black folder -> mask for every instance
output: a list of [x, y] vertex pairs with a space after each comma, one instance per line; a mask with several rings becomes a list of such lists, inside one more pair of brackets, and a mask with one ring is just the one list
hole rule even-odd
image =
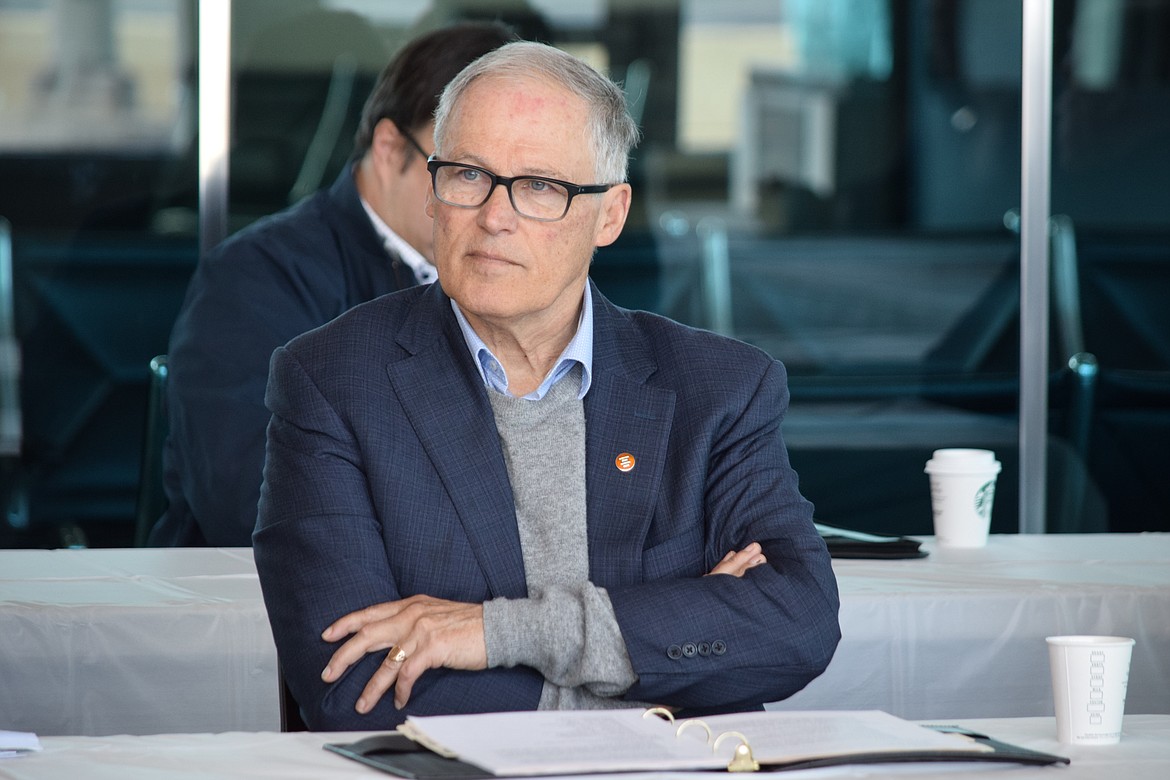
[[872, 534], [816, 523], [816, 528], [825, 542], [832, 558], [873, 559], [906, 559], [927, 557], [927, 552], [921, 549], [921, 542], [908, 537]]

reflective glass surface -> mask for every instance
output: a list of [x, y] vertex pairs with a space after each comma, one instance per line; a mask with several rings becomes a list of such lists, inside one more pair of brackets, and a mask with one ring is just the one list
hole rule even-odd
[[[580, 56], [622, 84], [645, 137], [632, 159], [633, 208], [620, 240], [598, 251], [591, 276], [616, 304], [651, 310], [754, 343], [786, 363], [792, 394], [785, 430], [793, 462], [822, 522], [884, 533], [929, 533], [931, 520], [925, 463], [935, 447], [986, 447], [1003, 462], [993, 513], [994, 531], [1018, 528], [1019, 243], [1022, 29], [1018, 0], [599, 0], [399, 1], [236, 0], [233, 5], [228, 231], [236, 230], [330, 183], [346, 165], [360, 107], [386, 61], [410, 36], [460, 18], [502, 18], [526, 38], [546, 41]], [[152, 357], [162, 352], [199, 250], [197, 4], [191, 0], [0, 0], [0, 215], [10, 226], [12, 281], [2, 305], [12, 324], [4, 374], [13, 392], [1, 419], [20, 447], [5, 456], [1, 545], [124, 544], [132, 537]], [[1049, 530], [1170, 530], [1169, 455], [1158, 445], [1170, 432], [1170, 153], [1170, 0], [1056, 0], [1055, 7], [1049, 351], [1048, 384]]]

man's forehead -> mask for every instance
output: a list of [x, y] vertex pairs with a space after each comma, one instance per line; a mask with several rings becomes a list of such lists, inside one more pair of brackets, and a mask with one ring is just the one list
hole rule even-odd
[[590, 146], [579, 143], [587, 120], [588, 105], [584, 98], [554, 80], [537, 75], [488, 74], [478, 78], [469, 85], [453, 108], [443, 154], [450, 158], [487, 168], [503, 175], [533, 175], [564, 179], [584, 175], [575, 169], [583, 165], [591, 171], [594, 165]]
[[535, 110], [546, 108], [561, 110], [573, 107], [584, 107], [584, 100], [563, 85], [549, 78], [533, 74], [486, 74], [472, 82], [462, 96], [461, 101], [490, 101], [494, 103], [503, 102], [514, 107]]

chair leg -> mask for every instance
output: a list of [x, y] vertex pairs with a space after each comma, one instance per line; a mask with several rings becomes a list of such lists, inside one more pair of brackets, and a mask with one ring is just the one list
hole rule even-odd
[[297, 732], [309, 730], [302, 717], [300, 707], [293, 696], [282, 671], [279, 675], [280, 693], [280, 727], [282, 732]]

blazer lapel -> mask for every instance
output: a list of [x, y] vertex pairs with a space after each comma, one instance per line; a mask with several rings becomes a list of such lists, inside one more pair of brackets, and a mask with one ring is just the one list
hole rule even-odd
[[447, 299], [436, 282], [419, 300], [409, 322], [400, 333], [397, 341], [413, 355], [388, 366], [388, 376], [401, 404], [455, 508], [493, 595], [514, 598], [527, 596], [523, 562], [510, 484], [486, 390], [469, 354]]
[[585, 399], [588, 539], [591, 581], [605, 587], [641, 582], [642, 552], [660, 490], [675, 404], [675, 392], [646, 385], [646, 380], [656, 369], [656, 362], [640, 334], [594, 287], [594, 335], [593, 380]]

